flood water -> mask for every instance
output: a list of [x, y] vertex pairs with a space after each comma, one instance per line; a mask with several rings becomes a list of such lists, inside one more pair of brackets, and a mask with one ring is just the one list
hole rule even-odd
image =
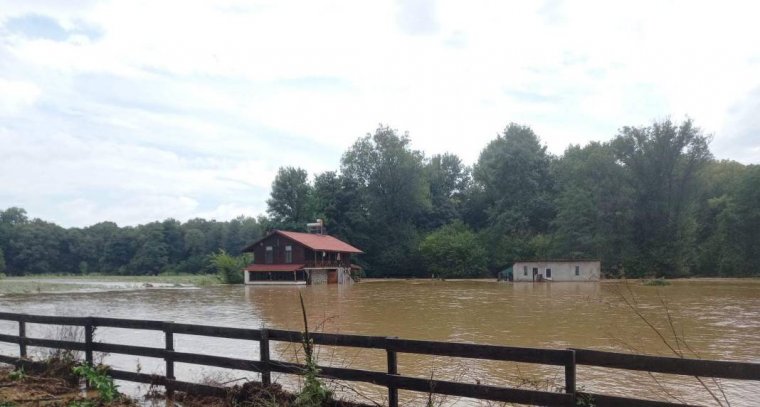
[[[14, 295], [0, 297], [1, 311], [54, 315], [101, 316], [161, 320], [222, 326], [302, 330], [302, 323], [298, 292], [302, 292], [313, 331], [392, 336], [404, 338], [560, 349], [572, 347], [674, 356], [661, 337], [634, 312], [634, 308], [658, 330], [673, 348], [691, 357], [696, 353], [702, 358], [760, 362], [760, 280], [722, 280], [678, 281], [666, 287], [647, 287], [637, 282], [567, 283], [501, 283], [481, 281], [438, 281], [414, 280], [364, 282], [348, 286], [216, 286], [193, 289], [148, 289], [125, 291]], [[399, 354], [399, 372], [404, 375], [554, 391], [563, 385], [563, 368], [513, 363]], [[710, 394], [694, 378], [578, 366], [577, 386], [584, 391], [712, 405], [717, 405]], [[257, 359], [257, 342], [175, 335], [177, 351]], [[386, 367], [385, 351], [324, 347], [319, 349], [319, 364], [383, 371]], [[718, 398], [726, 397], [733, 406], [756, 405], [760, 395], [760, 382], [722, 380], [717, 384], [708, 380], [707, 384]], [[107, 342], [162, 347], [163, 333], [125, 329], [98, 328], [95, 339]], [[256, 379], [254, 373], [222, 371], [177, 363], [176, 374], [179, 380], [215, 380], [221, 383], [243, 378]], [[162, 360], [109, 355], [104, 362], [123, 370], [163, 373]], [[366, 397], [382, 403], [386, 397], [384, 388], [355, 383], [332, 383], [342, 395], [359, 399]], [[296, 360], [298, 345], [273, 342], [272, 358]], [[29, 325], [29, 336], [52, 337], [63, 335], [47, 325]], [[401, 391], [402, 404], [423, 406], [428, 395]], [[437, 397], [435, 405], [472, 405], [478, 402], [450, 397]], [[275, 380], [291, 388], [298, 385], [294, 377], [273, 375]], [[0, 332], [16, 334], [16, 323], [0, 322]], [[2, 343], [0, 353], [18, 355], [16, 346]]]

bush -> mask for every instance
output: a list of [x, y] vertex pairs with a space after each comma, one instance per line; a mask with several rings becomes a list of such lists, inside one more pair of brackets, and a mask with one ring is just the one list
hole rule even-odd
[[459, 221], [449, 225], [444, 226], [429, 234], [421, 243], [420, 250], [426, 267], [432, 274], [445, 278], [459, 277], [464, 278], [482, 277], [486, 272], [486, 257], [484, 248], [478, 242], [475, 234]]
[[89, 385], [97, 390], [100, 398], [105, 404], [110, 403], [120, 397], [120, 393], [118, 391], [118, 387], [110, 376], [106, 375], [105, 371], [105, 367], [94, 368], [86, 364], [82, 364], [73, 368], [73, 372], [77, 375], [86, 379]]
[[243, 269], [246, 267], [250, 260], [248, 255], [236, 256], [231, 256], [223, 250], [221, 250], [217, 253], [210, 256], [210, 262], [215, 270], [220, 280], [224, 284], [242, 284], [244, 281]]
[[667, 286], [671, 285], [671, 283], [663, 278], [655, 278], [657, 279], [643, 280], [642, 283], [643, 285], [648, 286]]

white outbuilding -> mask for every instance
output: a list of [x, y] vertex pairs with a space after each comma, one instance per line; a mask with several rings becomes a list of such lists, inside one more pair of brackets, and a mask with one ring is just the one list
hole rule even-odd
[[519, 261], [513, 264], [513, 281], [518, 282], [533, 282], [544, 281], [567, 282], [576, 282], [599, 281], [600, 277], [601, 264], [599, 260], [566, 260], [541, 260]]

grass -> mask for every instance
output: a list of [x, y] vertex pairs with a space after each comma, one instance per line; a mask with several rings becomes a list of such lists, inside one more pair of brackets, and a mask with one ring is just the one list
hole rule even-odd
[[[0, 407], [13, 406], [48, 406], [87, 407], [107, 406], [116, 407], [132, 407], [137, 405], [134, 401], [119, 393], [111, 378], [104, 374], [104, 367], [92, 368], [86, 365], [78, 365], [72, 360], [65, 361], [49, 359], [30, 367], [29, 372], [7, 368], [0, 368]], [[95, 390], [81, 391], [79, 380], [80, 376], [85, 378]]]
[[672, 284], [664, 278], [654, 278], [656, 279], [651, 279], [642, 281], [642, 284], [646, 286], [668, 286]]
[[105, 288], [130, 289], [140, 288], [139, 285], [166, 284], [173, 286], [193, 286], [202, 287], [221, 283], [217, 275], [197, 274], [187, 274], [148, 276], [126, 276], [89, 274], [91, 275], [56, 275], [48, 274], [19, 277], [8, 277], [0, 280], [0, 295], [69, 292], [96, 290], [100, 291], [104, 288], [89, 283], [124, 283], [123, 287], [107, 287]]
[[35, 280], [43, 279], [48, 280], [60, 279], [65, 280], [79, 280], [91, 282], [143, 282], [193, 284], [201, 282], [210, 278], [215, 279], [215, 275], [211, 274], [160, 274], [155, 276], [151, 275], [104, 275], [98, 274], [76, 275], [50, 274], [43, 274], [39, 275], [30, 275], [18, 277], [7, 277], [1, 281], [12, 281]]

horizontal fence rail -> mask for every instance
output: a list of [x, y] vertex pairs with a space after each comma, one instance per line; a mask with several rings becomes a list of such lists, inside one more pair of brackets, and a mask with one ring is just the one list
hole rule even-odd
[[[393, 407], [398, 406], [398, 389], [495, 401], [552, 406], [574, 406], [579, 395], [591, 400], [598, 406], [685, 406], [678, 404], [598, 394], [576, 392], [576, 365], [691, 376], [760, 381], [760, 364], [754, 363], [706, 360], [640, 355], [581, 349], [559, 350], [400, 339], [393, 337], [312, 333], [310, 337], [314, 344], [321, 345], [386, 350], [388, 370], [384, 372], [339, 367], [319, 366], [319, 374], [322, 378], [370, 383], [388, 388], [388, 404]], [[224, 395], [229, 390], [222, 387], [179, 381], [174, 378], [174, 362], [184, 363], [260, 373], [263, 384], [271, 384], [271, 373], [302, 375], [305, 371], [305, 365], [270, 359], [269, 341], [301, 343], [304, 334], [295, 331], [222, 327], [160, 321], [94, 317], [63, 317], [0, 312], [0, 319], [19, 323], [18, 335], [0, 334], [0, 342], [19, 344], [19, 357], [0, 354], [0, 362], [22, 366], [42, 363], [27, 359], [27, 346], [54, 348], [86, 352], [86, 363], [92, 363], [92, 353], [97, 352], [157, 358], [166, 360], [166, 372], [163, 376], [117, 370], [108, 371], [114, 379], [165, 386], [169, 396], [174, 390], [207, 395]], [[406, 353], [560, 366], [565, 367], [565, 387], [563, 392], [540, 391], [404, 376], [398, 372], [397, 353]], [[174, 351], [174, 334], [258, 341], [260, 352], [259, 361]], [[98, 327], [121, 328], [161, 331], [165, 334], [164, 347], [148, 347], [97, 342], [93, 340], [93, 330]], [[26, 323], [77, 326], [85, 327], [85, 342], [79, 342], [27, 337]]]

